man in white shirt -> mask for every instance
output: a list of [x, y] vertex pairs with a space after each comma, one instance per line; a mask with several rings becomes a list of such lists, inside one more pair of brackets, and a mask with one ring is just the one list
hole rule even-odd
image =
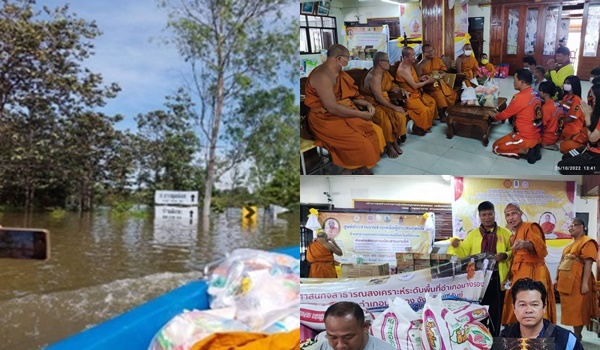
[[547, 81], [545, 78], [545, 73], [546, 73], [543, 67], [541, 66], [536, 66], [532, 71], [533, 78], [533, 82], [532, 86], [535, 91], [539, 91], [539, 86], [541, 82]]
[[317, 350], [396, 350], [396, 348], [382, 340], [374, 337], [368, 334], [369, 324], [365, 322], [365, 317], [362, 308], [357, 304], [353, 302], [339, 302], [330, 306], [326, 311], [324, 316], [324, 320], [326, 331], [317, 336], [318, 343], [315, 348], [310, 348]]

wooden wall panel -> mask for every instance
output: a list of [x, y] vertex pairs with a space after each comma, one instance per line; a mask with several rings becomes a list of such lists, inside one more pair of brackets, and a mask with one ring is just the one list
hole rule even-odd
[[[589, 80], [590, 76], [590, 71], [594, 68], [600, 66], [600, 44], [597, 48], [596, 57], [583, 57], [584, 44], [585, 36], [585, 30], [587, 26], [587, 17], [589, 8], [589, 4], [586, 3], [584, 7], [583, 19], [582, 26], [582, 33], [580, 46], [578, 52], [579, 57], [578, 60], [578, 65], [576, 75], [582, 80]], [[572, 48], [569, 49], [573, 50]]]
[[454, 30], [455, 27], [454, 22], [454, 9], [448, 9], [448, 0], [443, 0], [444, 26], [443, 30], [444, 34], [444, 40], [443, 55], [449, 57], [454, 61], [454, 47], [455, 49]]
[[443, 22], [443, 8], [444, 0], [422, 0], [421, 7], [422, 5], [423, 34], [423, 39], [424, 43], [431, 44], [438, 53], [443, 46], [443, 33], [439, 25]]
[[491, 22], [490, 45], [490, 53], [489, 60], [495, 64], [504, 62], [502, 60], [503, 37], [504, 28], [502, 20], [503, 5], [492, 5], [491, 10]]

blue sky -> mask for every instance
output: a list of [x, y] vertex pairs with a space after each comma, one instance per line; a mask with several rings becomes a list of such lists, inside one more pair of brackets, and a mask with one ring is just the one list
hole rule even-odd
[[96, 54], [82, 64], [96, 73], [101, 73], [106, 84], [116, 82], [121, 86], [122, 90], [115, 99], [110, 99], [102, 111], [110, 115], [121, 113], [126, 119], [117, 126], [121, 129], [135, 129], [134, 115], [164, 108], [165, 96], [174, 93], [183, 80], [184, 75], [189, 74], [189, 68], [178, 55], [176, 48], [162, 43], [161, 39], [169, 34], [165, 30], [167, 15], [165, 9], [159, 9], [154, 0], [94, 0], [77, 0], [68, 2], [63, 0], [38, 0], [36, 7], [46, 6], [53, 8], [69, 3], [71, 12], [89, 21], [95, 20], [103, 34], [92, 41]]
[[[175, 47], [163, 43], [163, 39], [171, 34], [165, 30], [167, 19], [166, 9], [158, 8], [156, 0], [38, 0], [36, 6], [40, 10], [44, 5], [52, 9], [69, 3], [71, 12], [88, 21], [95, 20], [103, 34], [92, 41], [96, 54], [82, 64], [96, 73], [101, 73], [107, 86], [110, 82], [117, 82], [122, 90], [115, 99], [107, 100], [107, 105], [100, 110], [110, 115], [119, 114], [125, 115], [125, 120], [116, 126], [120, 129], [135, 129], [134, 115], [164, 108], [165, 96], [174, 94], [178, 87], [182, 85], [185, 77], [190, 74], [190, 68], [179, 55]], [[285, 9], [285, 15], [295, 20], [298, 12], [297, 3], [293, 3]]]

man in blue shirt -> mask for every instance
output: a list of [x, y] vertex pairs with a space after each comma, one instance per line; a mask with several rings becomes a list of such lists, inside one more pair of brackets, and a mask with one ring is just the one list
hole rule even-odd
[[556, 349], [573, 350], [584, 350], [583, 346], [573, 333], [566, 329], [551, 323], [543, 318], [547, 294], [545, 286], [540, 282], [528, 278], [524, 278], [516, 281], [511, 289], [514, 311], [516, 317], [518, 322], [508, 326], [501, 332], [501, 337], [510, 338], [553, 338], [556, 345]]

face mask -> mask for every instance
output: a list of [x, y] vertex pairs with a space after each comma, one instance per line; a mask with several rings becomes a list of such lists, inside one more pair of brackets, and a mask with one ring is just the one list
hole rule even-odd
[[481, 63], [485, 65], [486, 64], [489, 62], [487, 59], [483, 59], [482, 58]]
[[571, 91], [571, 85], [569, 84], [564, 84], [563, 86], [563, 90], [567, 92]]
[[530, 68], [528, 67], [524, 67], [525, 70], [530, 70]]
[[535, 77], [534, 78], [533, 76], [532, 83], [535, 84], [537, 80]]
[[466, 56], [470, 56], [472, 52], [471, 50], [465, 50], [464, 53]]

